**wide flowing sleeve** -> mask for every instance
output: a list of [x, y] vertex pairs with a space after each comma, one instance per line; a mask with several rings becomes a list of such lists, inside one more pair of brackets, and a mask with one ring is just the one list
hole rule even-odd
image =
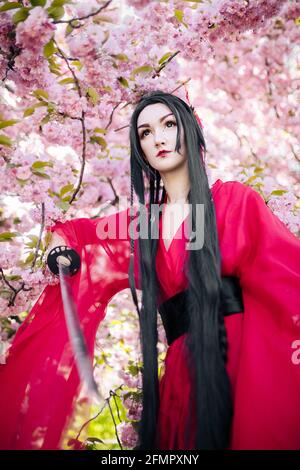
[[290, 232], [284, 223], [268, 208], [263, 199], [255, 190], [235, 181], [232, 186], [231, 201], [235, 213], [239, 212], [239, 217], [231, 220], [232, 243], [235, 244], [234, 250], [238, 255], [238, 270], [243, 291], [244, 307], [243, 336], [235, 398], [232, 443], [232, 449], [300, 449], [300, 289], [300, 240]]
[[[0, 366], [1, 397], [0, 404], [0, 449], [59, 449], [63, 431], [68, 424], [73, 412], [76, 398], [80, 390], [80, 381], [66, 327], [60, 290], [60, 285], [47, 285], [17, 332], [8, 352], [6, 364]], [[126, 232], [128, 217], [128, 210], [93, 220], [85, 218], [70, 220], [64, 223], [58, 222], [51, 230], [63, 237], [67, 245], [76, 250], [81, 258], [81, 268], [70, 280], [72, 292], [77, 308], [80, 321], [86, 340], [91, 360], [93, 356], [95, 336], [99, 324], [104, 317], [107, 304], [116, 293], [128, 287], [129, 251], [130, 246]]]

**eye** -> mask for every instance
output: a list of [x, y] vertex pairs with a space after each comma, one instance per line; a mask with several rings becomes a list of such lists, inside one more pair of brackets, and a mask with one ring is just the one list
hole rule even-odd
[[171, 120], [170, 120], [166, 122], [166, 125], [170, 123], [174, 125], [173, 126], [175, 125], [176, 127], [176, 122], [175, 122]]
[[[174, 126], [176, 126], [176, 122], [172, 121], [173, 120], [168, 120], [167, 122], [166, 120], [166, 125], [169, 129], [170, 128]], [[145, 132], [149, 132], [149, 129], [147, 129], [143, 131], [140, 136], [141, 138], [141, 139], [145, 136]], [[172, 124], [172, 126], [168, 126], [168, 124]]]
[[143, 131], [140, 136], [142, 139], [144, 136], [145, 132], [149, 132], [149, 130], [147, 129]]

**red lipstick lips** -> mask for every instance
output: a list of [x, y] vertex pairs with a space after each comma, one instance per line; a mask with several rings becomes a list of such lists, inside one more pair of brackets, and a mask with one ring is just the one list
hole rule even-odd
[[162, 150], [158, 152], [156, 156], [159, 157], [165, 157], [167, 153], [169, 153], [171, 152], [166, 150]]

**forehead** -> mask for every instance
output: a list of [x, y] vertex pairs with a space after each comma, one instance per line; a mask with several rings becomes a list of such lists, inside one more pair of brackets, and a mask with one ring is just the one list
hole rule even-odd
[[145, 107], [138, 116], [137, 125], [138, 126], [145, 123], [153, 124], [157, 121], [158, 123], [160, 118], [172, 112], [168, 106], [162, 103], [155, 103]]

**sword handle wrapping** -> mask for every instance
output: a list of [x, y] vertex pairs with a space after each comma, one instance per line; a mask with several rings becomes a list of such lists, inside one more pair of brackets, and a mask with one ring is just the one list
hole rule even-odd
[[49, 268], [52, 273], [58, 276], [59, 274], [59, 261], [64, 267], [64, 271], [71, 276], [76, 274], [80, 268], [81, 263], [79, 254], [73, 249], [67, 246], [61, 245], [63, 246], [57, 246], [52, 249], [49, 253], [47, 257], [47, 264]]

